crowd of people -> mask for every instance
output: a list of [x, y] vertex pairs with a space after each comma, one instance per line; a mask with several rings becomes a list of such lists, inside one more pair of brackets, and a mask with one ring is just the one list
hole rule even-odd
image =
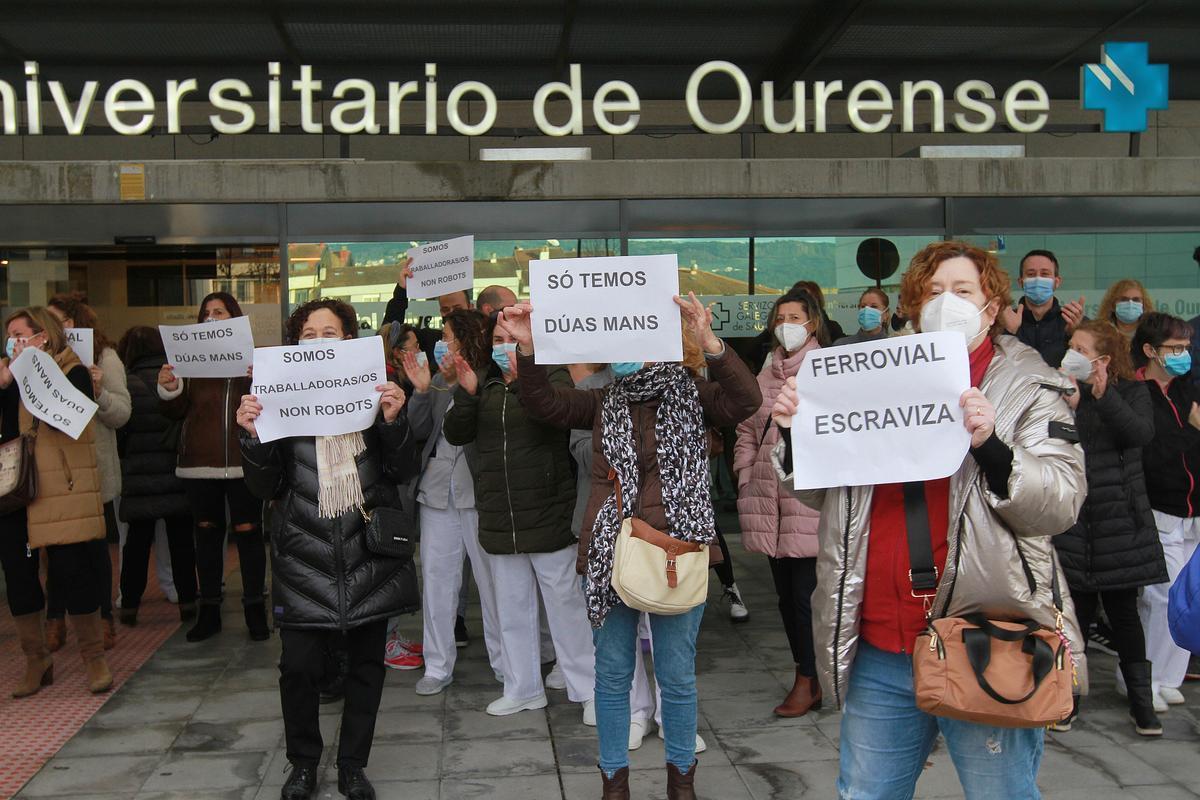
[[[453, 684], [457, 649], [469, 641], [464, 609], [470, 583], [478, 592], [488, 659], [499, 687], [486, 713], [500, 717], [547, 706], [546, 689], [563, 690], [597, 734], [603, 800], [630, 798], [629, 756], [655, 724], [664, 740], [669, 800], [693, 799], [702, 739], [697, 733], [696, 642], [705, 604], [672, 615], [635, 610], [613, 589], [615, 550], [625, 522], [633, 519], [709, 555], [731, 623], [749, 618], [714, 510], [712, 473], [723, 460], [731, 469], [744, 548], [767, 556], [796, 675], [773, 714], [794, 718], [824, 707], [841, 710], [839, 796], [909, 798], [936, 738], [943, 736], [967, 797], [1036, 797], [1044, 731], [935, 716], [917, 707], [913, 682], [914, 643], [932, 618], [973, 614], [1032, 621], [1062, 635], [1078, 677], [1073, 710], [1050, 727], [1065, 733], [1086, 709], [1088, 633], [1103, 618], [1137, 735], [1162, 736], [1161, 714], [1180, 702], [1190, 654], [1173, 642], [1167, 620], [1168, 590], [1200, 543], [1200, 393], [1192, 367], [1193, 324], [1157, 311], [1137, 280], [1117, 281], [1089, 320], [1081, 298], [1060, 305], [1061, 267], [1052, 251], [1033, 250], [1020, 261], [1020, 303], [994, 256], [966, 243], [945, 240], [918, 251], [902, 278], [897, 308], [882, 289], [867, 289], [858, 301], [858, 330], [848, 335], [828, 316], [820, 286], [803, 280], [776, 298], [757, 350], [743, 358], [712, 332], [712, 313], [693, 296], [679, 297], [683, 361], [546, 366], [536, 361], [531, 306], [502, 285], [440, 297], [441, 328], [406, 325], [408, 268], [403, 270], [379, 333], [387, 367], [374, 425], [358, 433], [260, 441], [251, 378], [177, 379], [156, 328], [131, 327], [114, 346], [82, 296], [64, 294], [5, 320], [7, 359], [0, 364], [0, 443], [27, 436], [38, 471], [37, 499], [0, 520], [0, 563], [27, 667], [11, 694], [26, 698], [53, 681], [52, 652], [63, 646], [69, 616], [92, 693], [112, 688], [104, 649], [119, 646], [116, 624], [136, 625], [154, 547], [169, 550], [170, 588], [191, 643], [221, 635], [227, 544], [237, 546], [246, 634], [254, 642], [281, 636], [280, 691], [289, 773], [282, 800], [311, 798], [323, 749], [317, 710], [331, 696], [344, 699], [337, 759], [339, 792], [357, 800], [375, 797], [365, 772], [387, 669], [424, 669], [415, 693], [434, 696]], [[799, 407], [795, 376], [818, 349], [935, 330], [961, 332], [967, 344], [971, 386], [958, 400], [971, 448], [954, 475], [925, 482], [794, 490], [791, 426]], [[45, 352], [99, 411], [77, 440], [34, 418], [24, 407], [8, 364], [29, 346]], [[324, 298], [303, 304], [286, 320], [284, 344], [312, 345], [357, 338], [358, 316], [346, 302]], [[387, 524], [419, 539], [419, 559], [379, 554], [366, 545], [371, 527]], [[919, 593], [908, 551], [916, 529], [928, 529], [936, 580]], [[200, 323], [242, 316], [235, 297], [216, 291], [197, 309]], [[84, 367], [66, 339], [72, 326], [94, 330], [94, 367]], [[114, 599], [107, 536], [122, 529], [119, 595]], [[419, 643], [401, 629], [419, 608], [423, 617]], [[642, 640], [650, 640], [656, 690], [651, 692]], [[271, 558], [270, 612], [265, 588], [268, 541]]]

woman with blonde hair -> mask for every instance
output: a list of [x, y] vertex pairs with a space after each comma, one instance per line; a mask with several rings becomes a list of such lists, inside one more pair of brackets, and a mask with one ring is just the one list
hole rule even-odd
[[1111, 323], [1130, 341], [1132, 338], [1144, 313], [1155, 310], [1153, 303], [1144, 286], [1136, 279], [1122, 279], [1113, 284], [1106, 292], [1101, 302], [1098, 312], [1098, 319]]

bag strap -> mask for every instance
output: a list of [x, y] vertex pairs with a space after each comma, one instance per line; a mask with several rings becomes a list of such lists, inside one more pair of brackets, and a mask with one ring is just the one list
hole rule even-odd
[[[963, 639], [968, 659], [980, 687], [993, 700], [1006, 705], [1018, 705], [1032, 698], [1053, 666], [1054, 655], [1048, 644], [1030, 632], [1026, 633], [1009, 631], [1005, 634], [1016, 634], [1016, 638], [1023, 638], [1022, 652], [1032, 657], [1032, 669], [1033, 687], [1025, 696], [1016, 699], [1004, 697], [991, 686], [984, 673], [990, 661], [992, 636], [987, 630], [980, 628], [968, 628], [963, 630]], [[1009, 642], [1016, 640], [1008, 637]]]
[[911, 591], [913, 597], [925, 599], [927, 617], [931, 612], [931, 602], [936, 593], [939, 576], [932, 552], [932, 541], [923, 482], [907, 482], [902, 485], [905, 512], [906, 530], [910, 563], [909, 578], [912, 586]]
[[624, 520], [621, 483], [615, 469], [610, 467], [608, 475], [608, 479], [613, 482], [615, 495], [616, 508], [618, 516], [618, 521]]

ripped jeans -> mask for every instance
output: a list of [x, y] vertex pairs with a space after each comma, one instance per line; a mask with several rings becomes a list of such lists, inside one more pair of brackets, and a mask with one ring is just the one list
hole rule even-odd
[[921, 711], [915, 705], [910, 654], [885, 652], [860, 640], [848, 683], [841, 727], [838, 796], [844, 800], [910, 800], [939, 731], [942, 735], [967, 800], [1036, 800], [1041, 797], [1036, 782], [1044, 747], [1044, 729], [1001, 728], [932, 716]]

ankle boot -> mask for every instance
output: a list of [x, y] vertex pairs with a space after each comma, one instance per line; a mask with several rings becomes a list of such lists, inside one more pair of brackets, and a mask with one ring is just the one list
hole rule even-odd
[[1154, 695], [1151, 682], [1151, 664], [1148, 660], [1139, 662], [1122, 662], [1119, 667], [1125, 679], [1130, 707], [1130, 715], [1137, 733], [1143, 736], [1161, 736], [1164, 730], [1153, 708]]
[[691, 768], [687, 773], [683, 773], [673, 764], [667, 764], [668, 777], [667, 794], [667, 800], [696, 800], [696, 795], [694, 789], [694, 780], [699, 762], [693, 761]]
[[222, 627], [219, 601], [208, 601], [202, 600], [199, 605], [197, 623], [185, 634], [188, 642], [198, 642], [203, 641], [220, 632]]
[[601, 769], [602, 782], [603, 786], [602, 793], [602, 800], [630, 800], [629, 777], [629, 767], [622, 767], [610, 778], [606, 775], [605, 771]]
[[80, 653], [86, 669], [90, 692], [96, 694], [105, 692], [112, 688], [113, 678], [104, 654], [103, 629], [99, 611], [88, 614], [71, 616], [79, 646]]
[[264, 641], [270, 637], [270, 631], [267, 623], [265, 607], [265, 603], [260, 602], [243, 605], [244, 617], [251, 641]]
[[777, 706], [774, 710], [775, 715], [782, 717], [796, 717], [803, 716], [811, 710], [820, 710], [822, 698], [821, 690], [818, 680], [814, 677], [807, 676], [802, 673], [800, 667], [796, 667], [795, 680], [792, 688], [781, 705]]
[[181, 602], [178, 607], [181, 622], [191, 622], [196, 618], [197, 612], [197, 604], [194, 602]]
[[45, 625], [45, 637], [47, 650], [52, 653], [61, 649], [65, 642], [66, 638], [66, 628], [65, 619], [59, 618], [57, 619], [47, 619]]
[[41, 611], [12, 617], [18, 632], [21, 647], [26, 659], [26, 666], [24, 675], [12, 691], [12, 697], [19, 698], [35, 694], [44, 686], [53, 684], [53, 665], [44, 641]]

